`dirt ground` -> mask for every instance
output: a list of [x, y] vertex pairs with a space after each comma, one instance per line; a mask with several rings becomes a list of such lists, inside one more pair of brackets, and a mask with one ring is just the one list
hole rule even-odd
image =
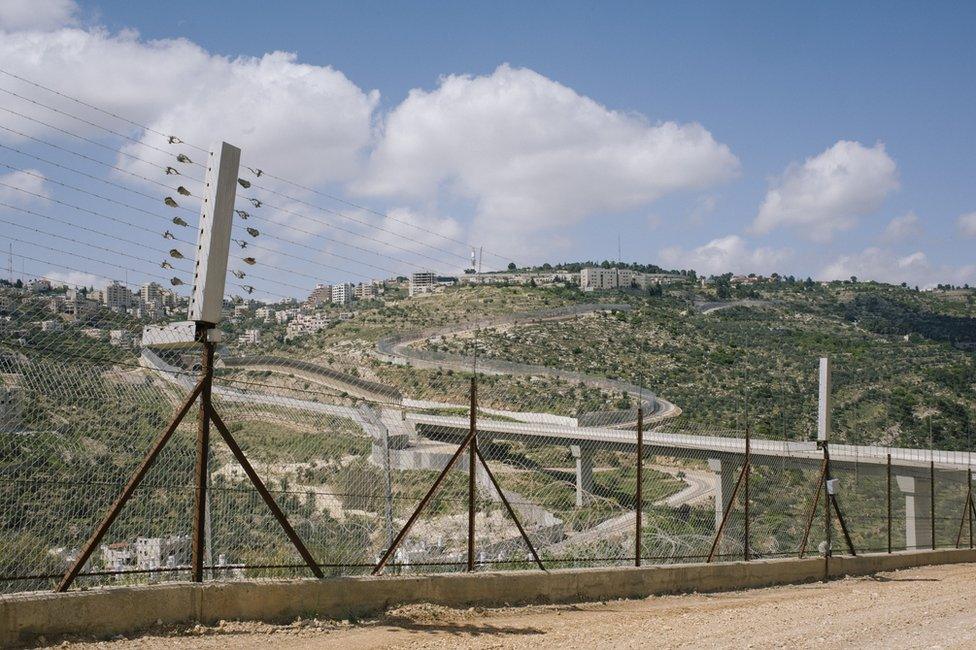
[[572, 605], [460, 610], [428, 605], [413, 605], [393, 610], [375, 621], [299, 621], [287, 626], [226, 622], [217, 626], [158, 629], [140, 637], [103, 642], [63, 643], [73, 649], [90, 648], [342, 648], [346, 650], [365, 648], [624, 648], [699, 646], [729, 648], [818, 647], [953, 648], [976, 647], [976, 565], [954, 565], [906, 570], [822, 584], [780, 587], [721, 594], [672, 596]]

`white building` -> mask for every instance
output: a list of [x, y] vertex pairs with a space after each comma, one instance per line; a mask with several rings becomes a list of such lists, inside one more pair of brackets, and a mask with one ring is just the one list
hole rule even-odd
[[291, 309], [288, 309], [274, 312], [274, 319], [279, 324], [286, 324], [295, 318], [299, 315], [299, 311], [296, 307]]
[[344, 284], [337, 284], [332, 286], [331, 299], [332, 303], [338, 305], [345, 305], [351, 303], [354, 297], [354, 288], [352, 284], [342, 283]]
[[246, 316], [250, 314], [250, 305], [246, 303], [242, 303], [234, 306], [233, 315], [236, 317], [242, 317]]
[[162, 287], [158, 283], [152, 282], [141, 286], [140, 291], [140, 298], [143, 304], [157, 304], [162, 306], [163, 300]]
[[241, 344], [246, 345], [256, 345], [260, 343], [261, 337], [261, 331], [258, 329], [246, 329], [240, 339]]
[[114, 311], [122, 311], [131, 306], [134, 301], [132, 292], [125, 286], [116, 281], [106, 287], [102, 293], [103, 304]]
[[306, 304], [313, 307], [321, 306], [332, 301], [332, 296], [333, 288], [331, 284], [316, 284], [315, 288], [311, 293], [306, 301]]
[[623, 269], [592, 267], [581, 269], [580, 274], [580, 285], [583, 291], [591, 291], [612, 290], [624, 288], [640, 287], [645, 289], [653, 284], [664, 284], [680, 280], [681, 275], [658, 273], [643, 273], [627, 269]]
[[580, 287], [585, 291], [594, 291], [618, 289], [623, 286], [630, 286], [633, 278], [633, 271], [622, 269], [606, 269], [598, 267], [583, 268], [580, 272]]
[[426, 271], [412, 273], [409, 283], [408, 296], [413, 296], [432, 292], [437, 283], [436, 275], [432, 272]]
[[41, 323], [41, 330], [44, 332], [59, 332], [63, 330], [63, 326], [60, 320], [48, 320]]
[[74, 321], [83, 320], [95, 315], [101, 307], [101, 303], [87, 299], [84, 294], [77, 293], [67, 297], [63, 305], [63, 313], [67, 314]]
[[45, 279], [36, 279], [28, 281], [27, 285], [28, 292], [36, 293], [43, 293], [51, 290], [51, 282]]
[[190, 563], [190, 539], [188, 535], [171, 535], [166, 537], [157, 537], [151, 538], [137, 537], [134, 544], [136, 568], [142, 570], [159, 568], [169, 566], [184, 566]]
[[355, 287], [354, 294], [356, 299], [361, 300], [369, 300], [374, 299], [377, 295], [377, 288], [375, 284], [360, 283]]
[[117, 571], [131, 566], [133, 562], [132, 547], [128, 542], [118, 542], [101, 546], [102, 563], [104, 568], [111, 571]]
[[288, 325], [286, 331], [286, 335], [288, 338], [317, 332], [331, 325], [335, 320], [320, 314], [303, 314], [299, 313]]

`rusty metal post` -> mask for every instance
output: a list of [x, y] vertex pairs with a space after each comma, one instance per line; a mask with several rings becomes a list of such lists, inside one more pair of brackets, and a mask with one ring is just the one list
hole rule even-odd
[[[830, 463], [829, 452], [826, 441], [824, 444], [824, 453], [827, 470], [826, 471], [825, 491], [827, 498], [826, 506], [828, 510], [827, 520], [830, 521], [829, 514], [830, 507], [832, 506], [836, 515], [849, 551], [852, 556], [857, 556], [856, 551], [851, 537], [842, 511], [839, 504], [836, 494], [830, 494], [828, 481], [832, 480], [831, 479], [829, 467]], [[828, 554], [832, 554], [829, 543], [828, 544]]]
[[971, 486], [967, 488], [967, 494], [965, 499], [963, 512], [961, 517], [956, 539], [955, 546], [958, 550], [960, 546], [962, 537], [963, 529], [969, 515], [971, 495]]
[[402, 541], [406, 536], [451, 469], [456, 463], [462, 454], [468, 447], [473, 434], [469, 432], [431, 486], [383, 556], [372, 571], [372, 575], [380, 574]]
[[828, 557], [832, 555], [832, 539], [831, 532], [832, 524], [830, 512], [831, 508], [831, 504], [828, 484], [831, 479], [830, 464], [828, 448], [828, 443], [825, 439], [822, 444], [824, 455], [824, 468], [823, 495], [825, 507], [824, 534], [825, 532], [825, 556]]
[[203, 385], [200, 381], [186, 398], [174, 416], [166, 430], [161, 433], [125, 486], [122, 492], [113, 503], [91, 537], [81, 551], [56, 588], [56, 592], [65, 592], [71, 585], [106, 533], [151, 467], [202, 391]]
[[892, 474], [891, 455], [889, 452], [887, 455], [886, 468], [887, 488], [887, 552], [892, 554], [892, 519], [891, 480]]
[[888, 462], [887, 466], [888, 478], [888, 552], [891, 553], [891, 454], [888, 454]]
[[744, 463], [727, 504], [724, 508], [721, 522], [713, 540], [706, 562], [709, 563], [713, 560], [715, 554], [720, 540], [722, 536], [736, 497], [740, 487], [742, 485], [746, 467]]
[[931, 546], [932, 550], [936, 550], [936, 509], [935, 486], [935, 475], [934, 458], [930, 460], [930, 496], [931, 518]]
[[747, 420], [745, 432], [745, 465], [744, 470], [745, 474], [744, 481], [744, 561], [750, 561], [750, 493], [749, 489], [750, 485], [751, 463], [751, 440], [750, 427]]
[[476, 487], [477, 421], [476, 377], [472, 376], [470, 383], [469, 418], [469, 439], [468, 454], [469, 458], [468, 477], [468, 521], [467, 572], [474, 571], [475, 559], [475, 528], [476, 506]]
[[[215, 345], [204, 337], [202, 357], [202, 374], [201, 381], [203, 385], [200, 398], [196, 447], [194, 514], [192, 533], [192, 554], [191, 559], [193, 582], [202, 582], [205, 553], [205, 534], [207, 499], [208, 461], [210, 442], [210, 421], [214, 351]], [[207, 330], [203, 331], [206, 337]]]
[[640, 567], [642, 550], [641, 548], [642, 526], [643, 493], [642, 489], [643, 483], [643, 454], [644, 450], [643, 439], [643, 410], [642, 405], [638, 407], [637, 416], [637, 443], [636, 466], [635, 511], [635, 566]]
[[484, 469], [487, 476], [493, 485], [526, 544], [534, 560], [540, 569], [544, 571], [546, 570], [533, 545], [527, 533], [524, 529], [516, 513], [480, 451], [476, 449], [476, 455], [481, 464]]
[[969, 548], [973, 549], [973, 519], [972, 515], [973, 509], [972, 482], [972, 469], [970, 466], [967, 470], [967, 478], [969, 498]]
[[799, 558], [803, 558], [805, 554], [810, 532], [812, 528], [820, 498], [823, 485], [825, 478], [826, 466], [822, 461], [821, 466], [821, 470], [815, 490], [813, 502], [807, 521], [799, 552]]

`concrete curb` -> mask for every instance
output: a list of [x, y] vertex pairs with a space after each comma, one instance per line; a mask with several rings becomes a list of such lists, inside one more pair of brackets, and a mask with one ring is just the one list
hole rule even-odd
[[41, 592], [0, 596], [0, 648], [27, 643], [39, 636], [74, 635], [104, 637], [135, 632], [162, 623], [200, 622], [208, 625], [221, 620], [253, 620], [282, 623], [301, 617], [344, 619], [376, 615], [393, 606], [422, 602], [461, 607], [580, 602], [690, 592], [710, 592], [820, 581], [827, 577], [855, 576], [926, 565], [976, 562], [976, 549], [901, 552], [848, 557], [762, 560], [749, 562], [555, 570], [549, 572], [521, 571], [379, 577], [346, 577], [317, 580], [259, 580], [195, 584], [183, 583], [133, 587], [111, 587], [60, 594]]

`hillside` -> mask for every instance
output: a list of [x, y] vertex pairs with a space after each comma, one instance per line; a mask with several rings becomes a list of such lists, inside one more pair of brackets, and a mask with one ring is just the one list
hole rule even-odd
[[[959, 449], [974, 425], [976, 370], [973, 353], [953, 346], [976, 340], [976, 311], [972, 295], [949, 297], [887, 285], [836, 283], [825, 286], [767, 282], [740, 292], [751, 306], [736, 306], [733, 296], [727, 309], [714, 309], [715, 295], [670, 291], [666, 296], [616, 295], [633, 305], [633, 311], [587, 316], [567, 321], [481, 331], [477, 343], [483, 356], [609, 375], [644, 385], [685, 410], [679, 425], [741, 430], [747, 420], [758, 435], [796, 439], [810, 438], [815, 424], [816, 358], [827, 354], [833, 359], [836, 403], [835, 427], [840, 440], [928, 446], [930, 425], [935, 444]], [[475, 344], [471, 337], [456, 335], [427, 346], [448, 353], [471, 354]]]

